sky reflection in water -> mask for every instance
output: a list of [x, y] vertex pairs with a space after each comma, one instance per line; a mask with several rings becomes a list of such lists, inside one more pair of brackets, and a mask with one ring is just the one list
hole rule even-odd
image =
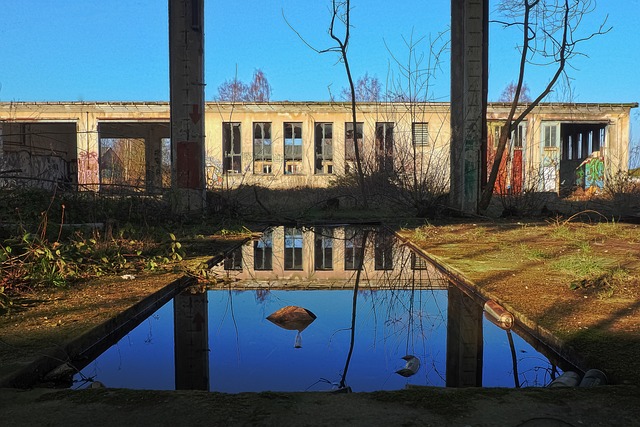
[[[268, 292], [215, 290], [208, 292], [208, 306], [209, 368], [210, 390], [234, 393], [246, 391], [311, 391], [331, 390], [340, 380], [349, 348], [353, 290], [292, 291], [274, 290]], [[447, 341], [447, 290], [365, 290], [358, 293], [357, 318], [354, 351], [345, 383], [355, 391], [365, 391], [403, 389], [407, 384], [445, 386]], [[175, 389], [173, 302], [169, 302], [83, 370], [82, 375], [101, 381], [107, 386], [140, 389]], [[514, 387], [512, 359], [506, 332], [483, 319], [482, 386]], [[550, 362], [521, 338], [513, 334], [522, 386], [543, 385], [549, 381]], [[295, 331], [286, 331], [265, 319], [269, 314], [287, 305], [296, 305], [309, 309], [318, 317], [302, 334], [302, 348], [294, 349]], [[394, 373], [405, 364], [401, 357], [411, 353], [421, 359], [421, 366], [416, 375], [406, 378]]]

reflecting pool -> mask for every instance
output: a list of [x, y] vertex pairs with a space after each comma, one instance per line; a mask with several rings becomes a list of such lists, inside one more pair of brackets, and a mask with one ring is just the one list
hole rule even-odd
[[[193, 288], [178, 295], [81, 370], [74, 378], [74, 388], [85, 387], [98, 380], [108, 387], [144, 389], [199, 389], [232, 393], [251, 391], [324, 391], [349, 388], [354, 391], [395, 390], [409, 385], [511, 387], [544, 386], [563, 370], [565, 362], [522, 331], [501, 329], [487, 318], [477, 298], [447, 280], [434, 268], [385, 230], [343, 227], [312, 227], [304, 229], [280, 227], [268, 231], [261, 238], [240, 247], [210, 273], [218, 278], [216, 288], [203, 292]], [[272, 313], [289, 306], [304, 308], [315, 316], [298, 336], [297, 326], [285, 330], [267, 319]]]

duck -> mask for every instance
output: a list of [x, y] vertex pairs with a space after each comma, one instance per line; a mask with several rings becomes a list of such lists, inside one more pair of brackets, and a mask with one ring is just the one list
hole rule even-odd
[[420, 367], [420, 359], [413, 355], [406, 355], [402, 357], [406, 362], [405, 367], [401, 369], [396, 371], [396, 373], [404, 377], [409, 377], [415, 375], [418, 371]]

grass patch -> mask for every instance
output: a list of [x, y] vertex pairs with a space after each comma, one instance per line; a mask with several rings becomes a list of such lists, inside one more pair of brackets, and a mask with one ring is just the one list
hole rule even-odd
[[[531, 247], [525, 244], [520, 244], [519, 248], [524, 258], [534, 261], [540, 261], [553, 258], [553, 254], [550, 253], [542, 249], [535, 247]], [[509, 248], [509, 246], [506, 247]]]
[[583, 253], [576, 253], [578, 254], [566, 255], [552, 263], [551, 267], [556, 270], [567, 274], [577, 279], [583, 279], [600, 275], [606, 273], [606, 263], [602, 259]]

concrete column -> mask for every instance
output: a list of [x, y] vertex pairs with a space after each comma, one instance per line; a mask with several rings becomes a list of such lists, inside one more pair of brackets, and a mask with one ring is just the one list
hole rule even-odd
[[176, 390], [204, 390], [209, 391], [209, 353], [208, 330], [208, 302], [206, 290], [194, 293], [188, 289], [174, 297], [174, 344], [175, 366], [175, 382]]
[[151, 194], [157, 193], [161, 192], [162, 186], [162, 166], [161, 162], [162, 156], [162, 139], [164, 136], [162, 130], [157, 125], [147, 128], [145, 139], [146, 178], [145, 180], [146, 186], [146, 191]]
[[203, 210], [205, 202], [205, 178], [204, 81], [204, 0], [169, 0], [169, 41], [170, 73], [170, 103], [172, 158], [172, 187], [175, 192], [173, 207], [174, 212], [182, 212]]
[[447, 338], [446, 371], [446, 387], [482, 387], [483, 355], [483, 308], [454, 285], [450, 285], [448, 293]]
[[488, 0], [451, 0], [451, 161], [450, 184], [450, 203], [452, 207], [461, 211], [476, 213], [481, 187], [486, 181], [486, 116], [488, 65]]
[[86, 112], [81, 114], [78, 121], [77, 130], [78, 134], [77, 141], [77, 172], [78, 190], [99, 191], [99, 146], [98, 123], [97, 119], [93, 113]]

